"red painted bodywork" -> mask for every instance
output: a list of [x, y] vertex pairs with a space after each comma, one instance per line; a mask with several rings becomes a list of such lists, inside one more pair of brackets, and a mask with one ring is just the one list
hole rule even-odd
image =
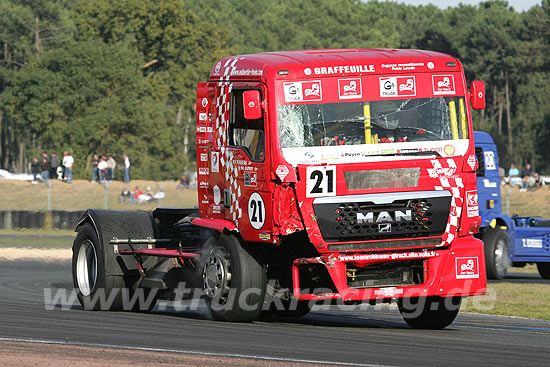
[[[436, 52], [413, 50], [354, 49], [350, 50], [314, 50], [265, 53], [230, 57], [221, 60], [213, 67], [208, 83], [199, 83], [197, 91], [197, 153], [198, 193], [200, 218], [194, 220], [193, 224], [219, 230], [237, 230], [244, 241], [279, 245], [285, 236], [303, 230], [319, 253], [318, 257], [295, 260], [293, 269], [294, 293], [298, 299], [319, 299], [341, 298], [348, 301], [423, 295], [475, 295], [484, 293], [486, 285], [482, 242], [472, 237], [479, 225], [479, 216], [471, 215], [465, 199], [466, 192], [476, 193], [475, 161], [474, 142], [470, 139], [465, 154], [440, 157], [430, 156], [413, 156], [394, 159], [379, 158], [334, 164], [336, 171], [336, 196], [399, 192], [446, 190], [452, 193], [453, 201], [447, 229], [432, 256], [425, 257], [426, 281], [420, 285], [403, 287], [351, 289], [347, 287], [345, 265], [351, 261], [343, 255], [412, 252], [421, 252], [428, 249], [410, 247], [344, 252], [329, 251], [319, 229], [313, 207], [314, 198], [306, 196], [306, 167], [325, 163], [292, 165], [284, 158], [279, 139], [277, 117], [277, 104], [293, 104], [285, 94], [285, 89], [296, 85], [303, 89], [300, 103], [334, 103], [349, 100], [385, 100], [380, 91], [382, 83], [389, 78], [404, 85], [400, 96], [433, 97], [442, 96], [465, 97], [468, 137], [473, 137], [469, 97], [461, 63], [456, 58]], [[237, 89], [256, 89], [261, 93], [265, 131], [265, 155], [255, 161], [241, 148], [231, 146], [227, 132], [231, 111], [231, 91]], [[349, 191], [343, 178], [345, 171], [391, 169], [420, 167], [418, 186]], [[300, 294], [298, 265], [306, 263], [319, 263], [325, 265], [338, 291], [333, 294]], [[455, 258], [477, 259], [476, 274], [467, 279], [455, 269]], [[428, 173], [438, 167], [452, 170], [452, 175]], [[365, 258], [354, 262], [358, 267], [379, 261]], [[251, 220], [255, 214], [262, 215], [257, 203], [265, 212], [261, 222]]]

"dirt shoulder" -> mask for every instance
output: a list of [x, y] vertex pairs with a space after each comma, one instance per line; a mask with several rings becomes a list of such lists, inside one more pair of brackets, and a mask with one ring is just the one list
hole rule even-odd
[[180, 353], [135, 350], [54, 344], [16, 342], [0, 342], [0, 359], [3, 366], [31, 367], [40, 366], [67, 366], [72, 365], [87, 367], [114, 365], [122, 367], [149, 366], [213, 366], [218, 365], [228, 367], [253, 366], [318, 366], [318, 364], [304, 362], [280, 361], [270, 361], [255, 359]]

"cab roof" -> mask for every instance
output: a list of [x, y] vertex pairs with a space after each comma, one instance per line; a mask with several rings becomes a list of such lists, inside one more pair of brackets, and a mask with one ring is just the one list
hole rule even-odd
[[[380, 74], [395, 73], [445, 71], [459, 71], [461, 67], [460, 62], [455, 58], [446, 54], [432, 51], [409, 49], [360, 49], [327, 49], [268, 52], [227, 57], [219, 61], [212, 70], [210, 76], [214, 80], [229, 75], [231, 79], [256, 79], [260, 76], [266, 77], [270, 73], [275, 72], [279, 74], [288, 70], [288, 74], [317, 77], [315, 68], [326, 68], [325, 73], [320, 69], [318, 74], [335, 75], [364, 74], [368, 73]], [[358, 72], [343, 72], [340, 66], [362, 66], [362, 68], [352, 68]]]

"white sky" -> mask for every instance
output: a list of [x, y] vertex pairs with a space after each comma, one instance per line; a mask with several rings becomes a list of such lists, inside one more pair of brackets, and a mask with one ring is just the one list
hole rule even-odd
[[[478, 4], [481, 0], [389, 0], [392, 2], [403, 3], [411, 5], [426, 5], [430, 3], [435, 5], [440, 8], [445, 9], [449, 7], [456, 7], [460, 3], [469, 5], [473, 5]], [[528, 10], [531, 7], [538, 4], [541, 5], [541, 0], [508, 0], [508, 4], [513, 7], [516, 11], [520, 12]]]

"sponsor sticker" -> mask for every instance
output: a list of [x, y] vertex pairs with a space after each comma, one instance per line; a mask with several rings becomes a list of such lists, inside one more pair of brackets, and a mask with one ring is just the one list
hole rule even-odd
[[374, 291], [374, 295], [377, 296], [394, 297], [394, 296], [403, 294], [403, 289], [401, 288], [389, 287], [387, 288], [383, 288], [377, 289]]
[[339, 99], [351, 99], [362, 98], [362, 94], [361, 79], [359, 78], [352, 78], [348, 79], [338, 79]]
[[199, 113], [199, 121], [206, 121], [207, 119], [207, 113]]
[[479, 262], [478, 257], [460, 257], [455, 259], [456, 275], [456, 279], [468, 279], [479, 278]]
[[440, 167], [438, 168], [427, 169], [430, 178], [451, 177], [455, 174], [457, 168], [453, 167]]
[[418, 259], [422, 259], [429, 258], [437, 256], [437, 251], [421, 251], [419, 252], [391, 253], [385, 253], [377, 254], [379, 253], [365, 254], [338, 255], [338, 260], [343, 262], [364, 261], [376, 261], [395, 260]]
[[452, 145], [446, 145], [444, 148], [444, 152], [448, 155], [452, 155], [454, 154], [456, 150], [454, 146]]
[[276, 170], [276, 172], [277, 176], [282, 180], [280, 181], [284, 181], [284, 180], [289, 173], [290, 172], [287, 166], [285, 165], [279, 165]]
[[269, 233], [267, 233], [263, 232], [259, 234], [259, 238], [260, 240], [264, 240], [265, 241], [270, 240], [270, 238], [271, 238]]
[[211, 172], [214, 173], [218, 173], [219, 171], [219, 152], [212, 152], [211, 155]]
[[414, 76], [408, 76], [404, 77], [383, 77], [379, 78], [380, 94], [381, 97], [391, 97], [412, 96], [416, 96], [416, 85]]
[[200, 167], [198, 169], [198, 174], [201, 175], [207, 175], [209, 174], [209, 170], [208, 168]]
[[206, 153], [200, 153], [200, 161], [204, 162], [208, 161], [208, 154]]
[[468, 165], [469, 165], [472, 170], [475, 168], [476, 162], [476, 158], [472, 155], [470, 155], [467, 160]]
[[316, 81], [293, 82], [289, 82], [283, 83], [284, 94], [286, 102], [315, 101], [322, 101], [322, 89], [320, 80], [314, 80]]
[[201, 102], [202, 107], [207, 107], [208, 103], [208, 99], [205, 97], [204, 97]]
[[213, 199], [215, 204], [218, 205], [220, 204], [221, 200], [221, 191], [220, 189], [216, 184], [213, 188]]
[[475, 217], [479, 215], [478, 199], [478, 195], [476, 190], [471, 190], [473, 191], [467, 191], [466, 193], [467, 207], [467, 213], [468, 217]]
[[455, 95], [455, 90], [454, 75], [432, 75], [432, 79], [433, 93], [435, 95]]
[[244, 185], [247, 186], [252, 187], [256, 187], [257, 185], [257, 172], [245, 172], [244, 175]]
[[323, 75], [346, 74], [369, 73], [375, 72], [375, 65], [363, 64], [365, 65], [341, 65], [325, 67], [317, 67], [313, 69], [314, 73], [317, 75]]

